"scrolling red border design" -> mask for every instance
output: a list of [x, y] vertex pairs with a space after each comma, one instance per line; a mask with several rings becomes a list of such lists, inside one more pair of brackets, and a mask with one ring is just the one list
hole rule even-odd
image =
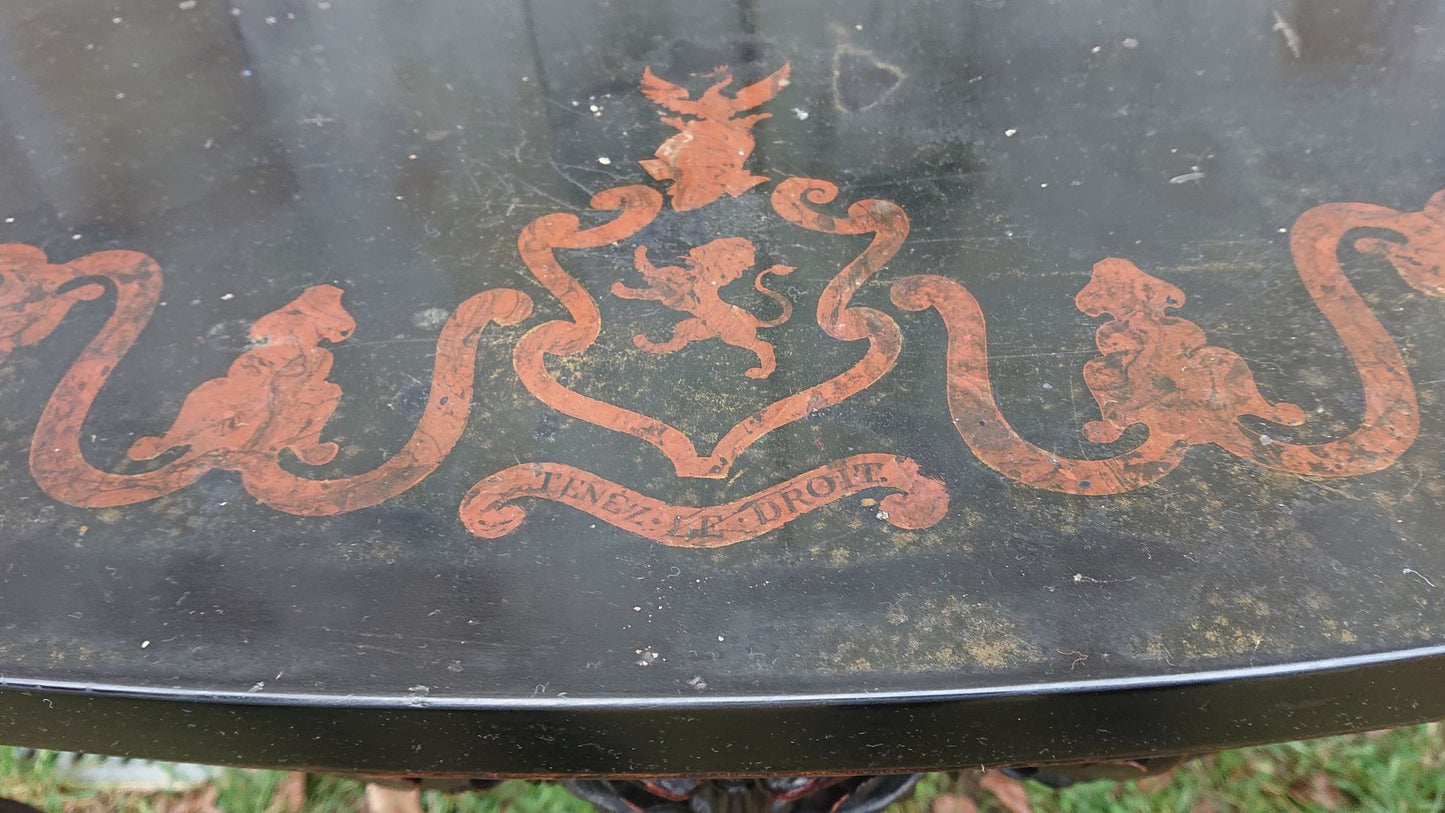
[[[891, 299], [904, 312], [934, 311], [947, 333], [944, 363], [946, 405], [964, 445], [1001, 476], [1028, 487], [1091, 497], [1124, 493], [1154, 484], [1179, 466], [1192, 446], [1210, 444], [1261, 467], [1312, 477], [1351, 477], [1387, 469], [1412, 445], [1420, 429], [1416, 390], [1398, 346], [1345, 274], [1340, 247], [1386, 258], [1410, 287], [1431, 297], [1445, 297], [1445, 194], [1442, 189], [1416, 212], [1363, 203], [1328, 203], [1301, 214], [1289, 236], [1298, 278], [1351, 356], [1364, 394], [1364, 416], [1353, 432], [1308, 445], [1270, 437], [1241, 416], [1292, 427], [1306, 420], [1298, 405], [1267, 400], [1244, 357], [1209, 342], [1204, 328], [1179, 315], [1185, 292], [1118, 257], [1101, 260], [1074, 302], [1086, 315], [1109, 318], [1094, 334], [1100, 355], [1086, 363], [1082, 374], [1102, 417], [1083, 426], [1085, 440], [1116, 443], [1132, 425], [1148, 430], [1136, 447], [1110, 457], [1068, 459], [1031, 444], [1007, 423], [991, 387], [985, 314], [963, 283], [937, 275], [908, 276], [892, 285]], [[137, 439], [127, 453], [133, 461], [157, 461], [151, 469], [123, 474], [94, 468], [81, 452], [82, 427], [98, 394], [155, 312], [163, 276], [154, 259], [133, 251], [104, 251], [57, 265], [34, 245], [0, 244], [0, 361], [56, 331], [74, 304], [114, 293], [112, 313], [56, 386], [31, 437], [30, 471], [47, 495], [71, 505], [96, 508], [135, 504], [177, 492], [212, 470], [234, 471], [258, 502], [299, 516], [337, 514], [383, 503], [429, 477], [458, 442], [470, 414], [480, 335], [491, 326], [514, 326], [531, 316], [531, 297], [510, 287], [484, 290], [461, 303], [438, 335], [429, 400], [407, 444], [371, 471], [321, 481], [290, 472], [283, 460], [323, 466], [340, 451], [322, 436], [342, 395], [330, 379], [333, 346], [357, 328], [336, 286], [316, 285], [252, 324], [249, 346], [222, 375], [194, 387], [168, 431]], [[853, 203], [841, 217], [819, 210], [837, 199], [838, 188], [824, 180], [794, 177], [780, 181], [769, 196], [773, 211], [793, 225], [826, 235], [872, 236], [867, 247], [835, 274], [819, 297], [815, 319], [826, 335], [839, 342], [868, 341], [864, 357], [838, 375], [773, 402], [727, 430], [710, 454], [701, 454], [687, 435], [660, 420], [583, 395], [553, 378], [546, 357], [582, 354], [597, 340], [602, 320], [595, 299], [562, 266], [554, 252], [614, 245], [639, 233], [660, 215], [664, 195], [642, 185], [613, 187], [592, 198], [592, 209], [618, 213], [609, 221], [584, 229], [578, 216], [558, 211], [532, 221], [517, 238], [523, 262], [570, 315], [530, 329], [513, 347], [513, 367], [532, 395], [561, 413], [635, 437], [662, 451], [682, 477], [724, 478], [742, 452], [763, 435], [866, 390], [895, 367], [903, 346], [898, 324], [885, 312], [851, 305], [852, 297], [899, 249], [910, 231], [906, 213], [893, 202], [869, 199]], [[774, 530], [815, 509], [865, 490], [886, 489], [877, 517], [903, 529], [929, 528], [944, 516], [950, 498], [941, 480], [922, 475], [909, 457], [854, 453], [734, 501], [712, 506], [676, 506], [562, 462], [518, 463], [475, 484], [458, 510], [468, 530], [487, 539], [513, 532], [527, 516], [517, 501], [539, 499], [562, 503], [663, 545], [697, 548], [727, 546]], [[698, 98], [649, 74], [644, 90], [651, 100], [684, 118], [663, 120], [679, 130], [643, 167], [670, 186], [674, 208], [684, 211], [767, 182], [744, 167], [753, 144], [749, 128], [767, 113], [749, 113], [787, 85], [787, 68], [728, 97], [726, 76]], [[720, 299], [693, 298], [699, 308], [667, 304], [700, 320], [683, 342], [712, 338], [759, 349], [755, 378], [771, 374], [771, 347], [746, 333], [787, 320], [790, 310], [773, 322], [746, 322]], [[751, 266], [751, 244], [740, 237], [711, 242], [737, 268]], [[666, 302], [674, 292], [622, 287], [632, 297]]]
[[1409, 286], [1431, 297], [1445, 296], [1445, 193], [1442, 189], [1417, 212], [1405, 212], [1367, 203], [1328, 203], [1303, 212], [1291, 230], [1290, 246], [1301, 283], [1335, 331], [1357, 368], [1364, 397], [1364, 414], [1358, 428], [1344, 436], [1316, 444], [1299, 444], [1271, 437], [1238, 421], [1249, 414], [1286, 427], [1303, 423], [1303, 413], [1293, 404], [1268, 402], [1260, 395], [1246, 361], [1226, 349], [1208, 344], [1203, 330], [1188, 320], [1166, 314], [1184, 305], [1184, 292], [1119, 258], [1108, 258], [1095, 264], [1091, 281], [1076, 297], [1077, 308], [1092, 316], [1113, 316], [1095, 334], [1101, 356], [1085, 364], [1084, 378], [1103, 416], [1083, 428], [1087, 440], [1115, 442], [1129, 425], [1146, 425], [1149, 434], [1136, 448], [1108, 458], [1072, 459], [1040, 449], [1017, 434], [998, 408], [989, 377], [985, 318], [978, 303], [961, 283], [935, 275], [902, 278], [891, 290], [895, 305], [910, 311], [936, 310], [948, 331], [946, 355], [947, 403], [960, 437], [985, 464], [1009, 479], [1034, 488], [1073, 494], [1110, 495], [1137, 490], [1164, 478], [1182, 462], [1191, 445], [1213, 444], [1238, 457], [1270, 469], [1314, 477], [1354, 477], [1391, 466], [1414, 442], [1420, 425], [1416, 391], [1398, 346], [1347, 278], [1338, 251], [1349, 235], [1364, 228], [1395, 233], [1393, 239], [1364, 235], [1353, 241], [1356, 251], [1386, 257]]

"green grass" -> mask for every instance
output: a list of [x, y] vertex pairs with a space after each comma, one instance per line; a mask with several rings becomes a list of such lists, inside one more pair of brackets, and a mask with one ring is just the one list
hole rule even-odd
[[[1134, 811], [1187, 811], [1191, 813], [1220, 813], [1237, 810], [1292, 811], [1336, 809], [1370, 811], [1428, 811], [1445, 809], [1445, 742], [1440, 723], [1388, 731], [1229, 751], [1182, 765], [1167, 777], [1120, 783], [1095, 782], [1057, 791], [1027, 782], [1028, 799], [1034, 810], [1070, 813], [1126, 813]], [[178, 813], [208, 809], [174, 794], [107, 794], [66, 785], [52, 753], [23, 758], [16, 749], [0, 748], [0, 796], [21, 800], [53, 813], [85, 813], [116, 810], [131, 813]], [[509, 782], [485, 794], [446, 795], [429, 791], [422, 796], [424, 809], [433, 813], [589, 813], [590, 808], [555, 786]], [[285, 773], [235, 770], [225, 772], [214, 788], [213, 808], [229, 813], [279, 813], [272, 800]], [[978, 791], [977, 773], [960, 776], [933, 774], [925, 779], [914, 799], [893, 808], [898, 813], [926, 813], [936, 798], [952, 793], [974, 796], [983, 812], [1006, 810], [993, 796]], [[364, 787], [359, 781], [312, 775], [307, 782], [306, 810], [326, 813], [364, 810]]]

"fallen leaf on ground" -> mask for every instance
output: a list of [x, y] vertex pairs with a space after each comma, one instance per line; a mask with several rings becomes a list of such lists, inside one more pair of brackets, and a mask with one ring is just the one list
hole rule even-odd
[[306, 801], [307, 775], [303, 772], [290, 772], [285, 775], [278, 784], [270, 804], [267, 808], [267, 813], [304, 813]]
[[215, 803], [218, 795], [218, 789], [213, 785], [207, 784], [186, 792], [179, 796], [161, 796], [157, 798], [155, 809], [157, 813], [222, 813]]
[[929, 813], [977, 813], [978, 807], [974, 801], [964, 796], [952, 794], [935, 797], [931, 804]]
[[1032, 809], [1028, 801], [1026, 792], [1021, 783], [997, 771], [986, 771], [979, 780], [981, 786], [997, 798], [1000, 803], [1012, 813], [1032, 813]]
[[419, 789], [398, 790], [375, 784], [367, 784], [365, 794], [367, 813], [422, 813]]
[[1311, 779], [1310, 800], [1327, 810], [1331, 811], [1338, 810], [1346, 806], [1347, 801], [1339, 789], [1335, 787], [1325, 773], [1320, 772], [1313, 775]]
[[1155, 793], [1171, 785], [1175, 778], [1172, 770], [1138, 780], [1136, 788], [1142, 793], [1149, 794]]

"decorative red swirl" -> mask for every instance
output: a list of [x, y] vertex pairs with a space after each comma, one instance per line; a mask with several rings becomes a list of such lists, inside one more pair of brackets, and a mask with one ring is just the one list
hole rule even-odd
[[178, 449], [178, 454], [160, 467], [136, 474], [118, 474], [91, 467], [80, 449], [81, 428], [97, 396], [150, 318], [161, 291], [162, 271], [150, 257], [131, 251], [105, 251], [59, 266], [46, 262], [43, 252], [27, 246], [0, 246], [0, 267], [5, 286], [0, 293], [0, 355], [19, 344], [34, 344], [56, 327], [74, 301], [97, 298], [108, 284], [116, 290], [116, 304], [104, 326], [62, 378], [43, 411], [31, 442], [30, 469], [37, 482], [51, 497], [74, 506], [101, 508], [144, 502], [183, 489], [214, 468], [240, 472], [245, 487], [260, 501], [282, 511], [307, 515], [335, 514], [375, 505], [412, 487], [432, 472], [459, 439], [470, 409], [475, 362], [480, 333], [489, 323], [515, 324], [531, 313], [531, 299], [512, 288], [485, 291], [464, 302], [446, 323], [439, 338], [429, 402], [410, 440], [399, 452], [371, 472], [328, 480], [309, 479], [281, 468], [280, 457], [288, 450], [306, 464], [321, 465], [335, 457], [338, 448], [320, 437], [342, 394], [338, 386], [327, 381], [332, 356], [322, 343], [343, 341], [356, 326], [340, 303], [341, 290], [327, 285], [310, 287], [293, 302], [255, 322], [250, 333], [256, 346], [240, 355], [225, 376], [202, 383], [186, 399], [174, 424], [164, 435], [139, 439], [130, 450], [131, 459], [148, 460]]
[[1011, 480], [1039, 489], [1070, 493], [1103, 495], [1127, 492], [1156, 481], [1180, 465], [1189, 445], [1182, 439], [1152, 432], [1141, 446], [1122, 455], [1101, 459], [1075, 459], [1062, 457], [1031, 444], [1016, 433], [997, 406], [989, 377], [985, 319], [976, 299], [958, 282], [938, 276], [913, 276], [897, 282], [891, 291], [894, 303], [908, 310], [937, 309], [948, 330], [946, 373], [948, 405], [955, 427], [974, 454], [989, 466]]
[[1310, 445], [1287, 443], [1251, 431], [1235, 442], [1221, 444], [1232, 453], [1266, 467], [1289, 472], [1324, 477], [1347, 477], [1380, 470], [1392, 464], [1412, 445], [1418, 433], [1419, 413], [1415, 389], [1398, 347], [1344, 274], [1337, 254], [1347, 234], [1358, 229], [1385, 229], [1404, 238], [1398, 242], [1369, 236], [1356, 241], [1356, 249], [1388, 257], [1406, 283], [1421, 292], [1438, 298], [1445, 294], [1445, 191], [1437, 192], [1420, 212], [1401, 213], [1389, 208], [1363, 203], [1326, 204], [1309, 210], [1298, 218], [1290, 234], [1290, 245], [1302, 283], [1339, 336], [1359, 373], [1364, 396], [1364, 414], [1358, 428], [1347, 436], [1323, 443]]
[[478, 345], [483, 331], [489, 324], [516, 325], [531, 315], [532, 303], [527, 295], [513, 289], [490, 289], [465, 300], [443, 326], [437, 343], [431, 387], [426, 408], [407, 443], [377, 468], [360, 474], [324, 480], [307, 478], [282, 469], [276, 456], [259, 457], [240, 468], [245, 489], [263, 503], [284, 512], [301, 515], [326, 515], [352, 511], [380, 503], [415, 486], [432, 473], [452, 450], [466, 426], [474, 394], [474, 378]]
[[947, 399], [954, 423], [965, 444], [987, 465], [1012, 480], [1040, 489], [1094, 495], [1128, 492], [1157, 481], [1178, 466], [1190, 445], [1212, 443], [1262, 466], [1303, 475], [1327, 477], [1356, 476], [1389, 467], [1411, 446], [1418, 431], [1418, 408], [1413, 385], [1398, 348], [1343, 273], [1337, 256], [1342, 240], [1356, 229], [1381, 229], [1403, 239], [1361, 238], [1355, 247], [1387, 257], [1409, 285], [1430, 296], [1445, 296], [1445, 192], [1435, 194], [1421, 212], [1406, 213], [1363, 203], [1326, 204], [1308, 211], [1295, 222], [1290, 245], [1303, 285], [1339, 335], [1359, 373], [1365, 396], [1365, 413], [1358, 429], [1344, 437], [1313, 445], [1291, 444], [1245, 426], [1238, 417], [1252, 415], [1287, 426], [1302, 423], [1305, 416], [1294, 404], [1268, 402], [1259, 392], [1246, 362], [1229, 350], [1208, 344], [1203, 331], [1193, 323], [1166, 313], [1184, 305], [1184, 292], [1120, 259], [1110, 258], [1096, 264], [1091, 282], [1075, 297], [1079, 309], [1093, 316], [1113, 316], [1095, 336], [1102, 356], [1085, 364], [1085, 378], [1104, 418], [1084, 426], [1085, 436], [1097, 442], [1115, 442], [1131, 424], [1145, 424], [1149, 435], [1136, 449], [1103, 459], [1068, 459], [1037, 448], [1018, 435], [998, 410], [989, 379], [985, 320], [977, 302], [960, 283], [937, 276], [909, 276], [893, 286], [893, 302], [908, 310], [937, 309], [947, 328]]

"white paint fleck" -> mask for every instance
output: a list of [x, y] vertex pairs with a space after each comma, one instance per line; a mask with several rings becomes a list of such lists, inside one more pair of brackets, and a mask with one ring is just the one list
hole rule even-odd
[[1200, 181], [1206, 176], [1204, 172], [1196, 171], [1175, 176], [1169, 179], [1168, 183], [1176, 185]]
[[606, 156], [599, 156], [597, 159], [598, 163], [605, 166], [611, 165], [612, 162], [610, 158]]
[[809, 111], [795, 106], [792, 111], [796, 118], [801, 121], [807, 120], [809, 116]]
[[178, 4], [178, 9], [185, 11], [194, 10], [197, 6], [197, 0], [181, 0]]
[[1009, 128], [1004, 131], [1005, 137], [1011, 138], [1017, 134], [1018, 130], [1015, 128]]
[[1402, 575], [1408, 575], [1413, 574], [1421, 579], [1432, 588], [1437, 586], [1427, 577], [1412, 568], [1407, 567], [1402, 570]]
[[1137, 49], [1140, 43], [1138, 39], [1131, 37], [1124, 39], [1121, 44], [1124, 48], [1131, 50]]
[[219, 298], [223, 301], [229, 301], [235, 298], [234, 293], [226, 293]]
[[1270, 30], [1280, 32], [1283, 37], [1286, 45], [1296, 59], [1300, 59], [1302, 55], [1302, 42], [1297, 32], [1276, 9], [1273, 14], [1275, 22]]
[[144, 649], [149, 647], [151, 643], [150, 640], [145, 640], [140, 644], [140, 648]]
[[450, 314], [448, 310], [438, 307], [431, 307], [419, 311], [413, 314], [412, 323], [420, 329], [431, 330], [438, 328], [446, 321]]

